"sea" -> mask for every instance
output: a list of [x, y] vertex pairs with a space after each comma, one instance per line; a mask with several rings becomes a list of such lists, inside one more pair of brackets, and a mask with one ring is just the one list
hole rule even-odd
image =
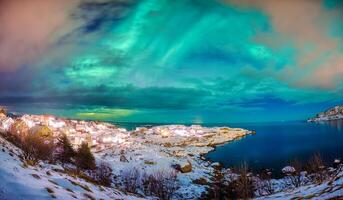
[[[249, 135], [241, 139], [229, 142], [219, 146], [213, 151], [207, 154], [206, 158], [214, 162], [221, 162], [225, 167], [232, 168], [240, 166], [245, 163], [252, 171], [257, 172], [264, 169], [270, 169], [276, 176], [280, 176], [282, 168], [290, 164], [293, 160], [297, 159], [305, 164], [314, 154], [319, 154], [327, 165], [331, 165], [335, 159], [343, 159], [343, 120], [337, 120], [333, 121], [311, 123], [304, 121], [281, 122], [267, 123], [219, 124], [201, 124], [202, 126], [213, 127], [220, 126], [237, 127], [246, 129], [256, 131], [256, 134]], [[131, 130], [140, 126], [147, 126], [166, 125], [164, 124], [130, 123], [114, 123], [117, 125]]]

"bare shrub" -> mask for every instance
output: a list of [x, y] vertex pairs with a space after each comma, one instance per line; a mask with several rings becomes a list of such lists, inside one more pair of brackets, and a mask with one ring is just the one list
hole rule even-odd
[[144, 174], [142, 178], [142, 183], [144, 192], [146, 195], [155, 196], [162, 200], [170, 200], [174, 196], [176, 191], [178, 188], [177, 179], [177, 175], [175, 171], [173, 170], [161, 170], [149, 175], [150, 174]]
[[12, 125], [11, 125], [9, 129], [9, 133], [14, 137], [15, 137], [19, 140], [21, 140], [25, 138], [25, 137], [29, 135], [30, 129], [24, 121], [20, 119], [16, 119]]
[[110, 165], [104, 162], [101, 162], [93, 172], [92, 174], [94, 179], [100, 184], [107, 187], [110, 187], [112, 183], [112, 168], [109, 166]]
[[45, 141], [43, 138], [39, 137], [30, 134], [24, 138], [20, 144], [20, 148], [22, 149], [22, 157], [24, 161], [28, 164], [34, 165], [38, 163], [39, 160], [46, 160], [50, 161], [52, 160], [52, 156], [54, 149], [54, 144], [50, 142]]
[[292, 166], [294, 169], [294, 171], [286, 174], [286, 180], [289, 186], [298, 187], [300, 187], [302, 184], [302, 173], [303, 165], [301, 161], [297, 159], [293, 159], [295, 160], [291, 161], [290, 166]]
[[272, 181], [272, 173], [268, 170], [262, 170], [259, 176], [260, 180], [256, 183], [257, 190], [259, 194], [259, 195], [263, 196], [266, 195], [270, 195], [274, 193], [274, 189]]
[[131, 169], [124, 170], [122, 174], [121, 175], [121, 179], [123, 187], [124, 190], [128, 192], [135, 193], [137, 192], [137, 189], [140, 185], [140, 171], [136, 168], [129, 168]]
[[327, 179], [328, 178], [327, 175], [326, 168], [321, 156], [319, 153], [315, 153], [310, 159], [307, 166], [307, 169], [310, 174], [310, 179], [316, 183], [321, 183]]
[[253, 177], [252, 176], [250, 172], [249, 174], [248, 168], [246, 164], [243, 164], [242, 166], [238, 168], [237, 172], [239, 176], [228, 184], [228, 198], [239, 199], [249, 199], [253, 197], [254, 197], [254, 193], [255, 189]]
[[206, 192], [207, 193], [202, 194], [201, 198], [199, 199], [206, 200], [208, 199], [213, 200], [222, 200], [227, 199], [227, 195], [228, 196], [226, 188], [228, 188], [227, 181], [225, 181], [225, 179], [224, 175], [221, 170], [219, 170], [215, 169], [214, 174], [214, 175], [212, 178], [212, 182]]

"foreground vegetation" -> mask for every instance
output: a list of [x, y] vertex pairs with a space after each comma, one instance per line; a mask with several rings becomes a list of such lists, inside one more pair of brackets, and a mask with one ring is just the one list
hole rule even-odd
[[254, 174], [249, 170], [248, 166], [244, 164], [237, 168], [228, 171], [224, 169], [216, 169], [213, 179], [213, 183], [202, 197], [201, 199], [206, 200], [211, 199], [211, 200], [246, 199], [250, 199], [256, 197], [268, 196], [280, 192], [287, 190], [292, 190], [307, 185], [314, 184], [319, 185], [325, 182], [331, 182], [339, 176], [337, 175], [343, 171], [343, 167], [338, 160], [330, 167], [326, 166], [320, 154], [314, 154], [306, 163], [302, 163], [300, 160], [296, 159], [290, 162], [290, 165], [283, 169], [284, 177], [280, 179], [272, 179], [272, 172], [268, 170], [262, 170], [259, 174]]

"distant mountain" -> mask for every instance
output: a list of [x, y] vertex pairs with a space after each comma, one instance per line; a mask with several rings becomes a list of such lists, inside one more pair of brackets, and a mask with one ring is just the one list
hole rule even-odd
[[308, 119], [308, 122], [325, 121], [335, 120], [339, 119], [343, 119], [343, 106], [336, 106], [324, 112], [322, 112], [318, 114], [313, 118]]

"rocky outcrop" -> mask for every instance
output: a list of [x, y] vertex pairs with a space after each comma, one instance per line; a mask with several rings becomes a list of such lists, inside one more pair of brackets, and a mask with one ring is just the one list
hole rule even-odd
[[343, 119], [343, 106], [336, 106], [324, 112], [322, 112], [316, 115], [315, 117], [308, 119], [308, 122], [325, 121], [335, 120], [339, 119]]

